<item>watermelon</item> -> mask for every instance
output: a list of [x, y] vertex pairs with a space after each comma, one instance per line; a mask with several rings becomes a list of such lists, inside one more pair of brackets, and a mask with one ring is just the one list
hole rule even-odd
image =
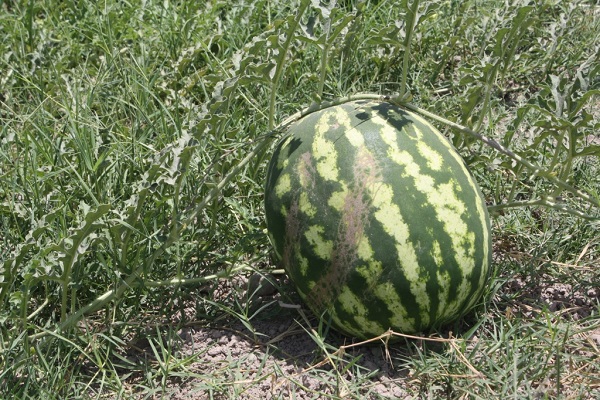
[[458, 319], [478, 302], [489, 275], [492, 249], [489, 216], [480, 189], [457, 152], [441, 133], [421, 117], [388, 102], [363, 100], [335, 105], [307, 115], [294, 122], [277, 145], [268, 167], [265, 189], [265, 208], [268, 233], [276, 254], [302, 299], [314, 313], [330, 322], [332, 327], [345, 334], [363, 339], [380, 335], [389, 329], [406, 334], [430, 331]]

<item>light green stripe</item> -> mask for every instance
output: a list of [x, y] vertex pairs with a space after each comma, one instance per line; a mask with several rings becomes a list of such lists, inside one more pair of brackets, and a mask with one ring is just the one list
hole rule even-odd
[[[382, 139], [389, 146], [388, 157], [403, 168], [402, 176], [413, 178], [416, 189], [425, 195], [436, 214], [436, 218], [442, 222], [445, 231], [451, 240], [455, 259], [463, 274], [463, 279], [458, 290], [459, 296], [456, 300], [457, 304], [461, 304], [470, 293], [470, 284], [466, 278], [471, 274], [475, 266], [475, 233], [470, 231], [468, 225], [463, 221], [462, 216], [466, 209], [465, 203], [461, 201], [457, 193], [458, 183], [452, 179], [450, 182], [436, 185], [434, 179], [429, 175], [421, 173], [421, 168], [410, 153], [401, 149], [397, 141], [397, 132], [383, 118], [376, 116], [371, 120], [382, 127], [381, 132]], [[417, 140], [422, 140], [422, 132], [416, 129]], [[450, 154], [455, 157], [455, 152], [446, 142]], [[464, 171], [467, 175], [469, 171]]]
[[[287, 167], [289, 163], [289, 159], [288, 158], [278, 157], [277, 164], [277, 169], [281, 170], [286, 168]], [[293, 134], [285, 137], [282, 141], [277, 147], [280, 149], [285, 149], [288, 145], [293, 139], [294, 138]]]
[[291, 180], [290, 175], [286, 173], [287, 174], [282, 174], [279, 178], [275, 187], [275, 195], [279, 198], [284, 197], [282, 196], [291, 191]]
[[[308, 260], [300, 255], [298, 255], [297, 258], [299, 258], [298, 265], [300, 272], [305, 278], [309, 270], [309, 264]], [[314, 282], [312, 282], [313, 284], [314, 287]]]
[[[412, 117], [420, 123], [427, 126], [439, 137], [441, 142], [449, 149], [450, 156], [454, 158], [463, 171], [473, 191], [479, 199], [480, 197], [477, 183], [466, 168], [462, 159], [448, 140], [427, 121], [419, 115], [411, 113]], [[490, 233], [487, 228], [488, 224], [487, 215], [487, 211], [483, 200], [476, 202], [477, 214], [480, 218], [480, 224], [482, 228], [482, 239], [484, 254], [483, 256], [484, 262], [483, 268], [487, 270], [488, 266], [489, 254], [490, 249], [488, 245], [490, 239], [489, 235]], [[480, 277], [479, 285], [482, 286], [486, 278], [486, 273], [482, 273]], [[467, 277], [473, 271], [468, 271]]]
[[350, 143], [350, 144], [356, 148], [359, 148], [364, 147], [365, 142], [364, 139], [363, 133], [354, 127], [352, 127], [348, 124], [346, 127], [345, 134], [346, 137]]
[[313, 225], [306, 230], [304, 235], [307, 240], [312, 247], [316, 255], [322, 259], [327, 260], [331, 259], [331, 256], [333, 248], [333, 242], [329, 240], [324, 239], [322, 235], [325, 230], [323, 226]]
[[[359, 297], [352, 292], [349, 287], [344, 286], [338, 298], [338, 300], [345, 311], [352, 315], [355, 322], [362, 327], [363, 330], [376, 334], [383, 333], [389, 327], [383, 327], [379, 324], [371, 320], [368, 316], [368, 310]], [[345, 327], [349, 330], [353, 329], [344, 323], [344, 321], [337, 320], [337, 316], [333, 315], [337, 323]]]
[[[378, 298], [385, 302], [392, 315], [390, 319], [391, 326], [398, 327], [401, 331], [410, 332], [414, 330], [414, 325], [415, 321], [414, 318], [410, 318], [406, 309], [402, 304], [402, 300], [391, 282], [387, 281], [379, 285], [375, 288], [375, 293]], [[428, 323], [428, 320], [421, 322]]]
[[[387, 184], [381, 183], [372, 187], [369, 193], [372, 199], [372, 204], [375, 209], [374, 216], [377, 221], [380, 222], [385, 232], [394, 238], [399, 264], [402, 265], [403, 274], [409, 283], [411, 292], [415, 297], [420, 309], [423, 324], [429, 324], [428, 311], [430, 307], [430, 301], [426, 291], [426, 282], [420, 279], [419, 274], [420, 269], [418, 259], [413, 246], [409, 241], [409, 227], [404, 221], [399, 208], [393, 201], [393, 188]], [[387, 287], [375, 290], [375, 293], [380, 299], [389, 304], [389, 298], [387, 294], [389, 291]], [[401, 314], [401, 319], [406, 318], [407, 314], [404, 310], [405, 314]], [[392, 312], [402, 312], [402, 309], [397, 309]]]
[[303, 213], [312, 218], [316, 215], [317, 211], [316, 207], [310, 203], [310, 201], [307, 193], [305, 192], [301, 192], [299, 197], [298, 206], [299, 210]]
[[377, 283], [383, 272], [383, 266], [381, 262], [376, 260], [373, 260], [365, 264], [356, 267], [356, 272], [364, 278], [366, 282], [367, 288], [374, 288]]
[[439, 153], [429, 146], [423, 141], [420, 140], [417, 144], [417, 148], [420, 155], [424, 157], [427, 163], [428, 168], [434, 171], [439, 171], [442, 169], [443, 159]]
[[367, 235], [363, 234], [358, 241], [357, 248], [357, 254], [360, 259], [364, 261], [369, 261], [373, 259], [374, 252], [370, 244], [369, 239]]
[[437, 286], [439, 291], [438, 296], [438, 303], [437, 316], [438, 318], [446, 314], [447, 301], [449, 297], [451, 284], [451, 277], [448, 271], [442, 269], [444, 263], [443, 256], [439, 242], [436, 239], [433, 243], [432, 257], [436, 265], [438, 266], [436, 274], [437, 280]]
[[320, 176], [325, 180], [334, 181], [338, 181], [339, 169], [337, 162], [337, 152], [333, 142], [329, 140], [325, 137], [326, 133], [331, 129], [331, 118], [340, 118], [343, 113], [340, 109], [325, 111], [317, 122], [315, 128], [315, 132], [312, 145], [312, 153], [317, 163], [316, 168]]
[[[479, 215], [481, 229], [483, 248], [483, 262], [482, 266], [483, 270], [479, 277], [478, 287], [483, 287], [484, 282], [487, 277], [489, 254], [490, 249], [488, 245], [490, 239], [487, 227], [487, 210], [484, 209], [485, 205], [483, 200], [475, 202], [478, 217]], [[462, 170], [464, 175], [469, 183], [473, 195], [480, 199], [480, 195], [477, 184], [464, 164], [463, 160], [446, 138], [430, 124], [420, 116], [415, 114], [410, 114], [421, 123], [426, 125], [440, 138], [440, 142], [449, 149], [449, 154], [456, 162]], [[470, 286], [467, 279], [472, 275], [475, 265], [474, 263], [459, 264], [464, 275], [460, 288], [458, 290], [459, 295], [448, 310], [451, 313], [458, 312], [466, 299], [470, 294]], [[473, 256], [470, 258], [474, 259], [474, 246], [475, 235], [473, 232], [473, 248], [469, 249]], [[464, 192], [467, 188], [462, 187]]]
[[340, 213], [344, 207], [346, 197], [348, 194], [348, 190], [347, 186], [344, 181], [339, 182], [342, 187], [340, 191], [333, 192], [328, 200], [328, 206], [333, 208]]

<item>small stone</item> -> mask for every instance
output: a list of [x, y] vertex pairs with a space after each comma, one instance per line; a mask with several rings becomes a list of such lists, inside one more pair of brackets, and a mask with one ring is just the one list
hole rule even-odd
[[254, 273], [254, 274], [250, 276], [248, 283], [248, 293], [250, 296], [255, 295], [259, 297], [262, 297], [274, 295], [277, 291], [277, 289], [273, 283], [275, 280], [273, 276], [269, 274], [263, 275], [258, 273]]
[[364, 360], [363, 366], [368, 370], [372, 372], [375, 371], [379, 370], [379, 368], [374, 362], [370, 360], [366, 360], [365, 362]]
[[393, 396], [397, 398], [405, 398], [405, 394], [400, 387], [396, 386], [394, 386], [391, 390]]
[[245, 360], [248, 365], [252, 365], [257, 362], [258, 358], [254, 353], [250, 353]]
[[217, 346], [212, 346], [207, 352], [208, 355], [212, 357], [214, 357], [221, 354], [222, 353], [222, 349], [221, 348]]
[[210, 335], [213, 339], [218, 340], [222, 337], [223, 337], [224, 333], [223, 331], [215, 330], [213, 330]]
[[184, 343], [188, 344], [192, 343], [193, 339], [192, 332], [191, 328], [183, 328], [179, 330], [178, 334], [181, 339]]

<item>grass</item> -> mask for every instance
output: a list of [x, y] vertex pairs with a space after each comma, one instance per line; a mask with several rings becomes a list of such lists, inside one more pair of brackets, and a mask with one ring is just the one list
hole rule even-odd
[[[167, 398], [177, 385], [197, 390], [197, 398], [239, 398], [262, 384], [276, 389], [275, 395], [336, 398], [424, 397], [443, 398], [597, 398], [600, 394], [600, 303], [599, 173], [600, 10], [594, 1], [577, 0], [498, 4], [482, 0], [403, 2], [384, 0], [313, 2], [304, 1], [116, 2], [32, 0], [0, 3], [0, 398]], [[465, 320], [435, 335], [438, 340], [404, 338], [389, 347], [352, 345], [300, 310], [279, 305], [299, 302], [271, 259], [262, 210], [263, 178], [275, 127], [309, 104], [358, 93], [401, 94], [399, 98], [463, 126], [452, 130], [440, 120], [434, 121], [458, 148], [481, 185], [493, 215], [496, 269], [483, 306]], [[249, 344], [246, 354], [225, 355], [215, 368], [201, 367], [218, 342], [205, 334], [233, 330]], [[249, 275], [273, 273], [280, 294], [268, 301], [235, 283]], [[180, 333], [188, 328], [207, 341], [205, 348], [189, 353]], [[498, 152], [465, 133], [472, 129], [501, 143], [510, 153]], [[267, 321], [289, 321], [283, 332], [268, 332]], [[307, 350], [295, 353], [287, 348], [291, 339], [305, 343]], [[537, 173], [510, 157], [514, 154], [541, 168]], [[382, 363], [366, 362], [376, 352]]]

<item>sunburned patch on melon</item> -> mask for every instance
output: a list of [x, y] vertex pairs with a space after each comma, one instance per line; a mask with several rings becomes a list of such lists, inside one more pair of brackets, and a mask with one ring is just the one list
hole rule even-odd
[[364, 232], [369, 222], [368, 217], [371, 204], [368, 200], [368, 188], [373, 186], [378, 181], [379, 169], [375, 160], [366, 149], [360, 148], [354, 168], [354, 180], [345, 196], [337, 229], [337, 233], [331, 253], [331, 261], [325, 273], [317, 282], [315, 286], [309, 294], [312, 302], [319, 308], [327, 308], [339, 294], [338, 286], [340, 282], [345, 282], [349, 265], [354, 265], [359, 257], [359, 252], [361, 248], [361, 241], [365, 239]]

